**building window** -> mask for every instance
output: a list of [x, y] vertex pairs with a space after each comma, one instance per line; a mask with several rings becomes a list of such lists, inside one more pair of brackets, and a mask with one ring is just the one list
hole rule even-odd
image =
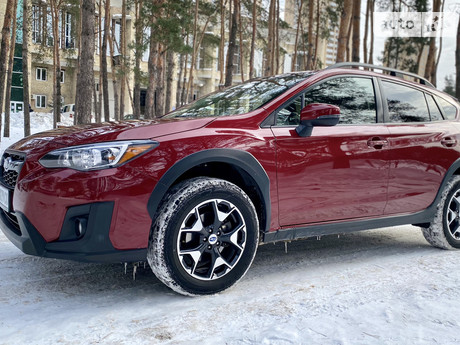
[[46, 81], [47, 79], [47, 69], [45, 68], [37, 67], [36, 70], [36, 80], [42, 81]]
[[207, 47], [202, 45], [200, 47], [197, 66], [198, 69], [212, 69], [213, 58], [209, 54], [207, 51]]
[[74, 41], [72, 35], [72, 17], [71, 13], [67, 13], [69, 12], [65, 13], [65, 48], [73, 48], [74, 46]]
[[36, 95], [36, 105], [35, 103], [36, 108], [45, 108], [46, 106], [46, 96], [44, 95]]
[[63, 83], [65, 82], [65, 70], [61, 70], [60, 77], [60, 82]]
[[32, 42], [35, 43], [41, 43], [42, 41], [42, 24], [43, 16], [42, 9], [41, 7], [37, 5], [33, 5], [32, 8]]
[[241, 46], [237, 45], [235, 47], [233, 59], [233, 74], [236, 75], [240, 74], [241, 73], [240, 62], [240, 47]]

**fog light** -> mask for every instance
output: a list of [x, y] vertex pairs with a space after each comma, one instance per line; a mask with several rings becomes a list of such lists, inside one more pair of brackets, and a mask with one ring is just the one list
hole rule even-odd
[[87, 220], [86, 218], [82, 218], [78, 217], [80, 218], [76, 218], [75, 223], [75, 232], [78, 238], [79, 238], [83, 237], [86, 231], [87, 225]]

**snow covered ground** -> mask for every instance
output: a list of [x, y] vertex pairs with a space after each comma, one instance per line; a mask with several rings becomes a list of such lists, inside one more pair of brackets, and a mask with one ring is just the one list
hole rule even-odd
[[195, 298], [185, 297], [173, 293], [159, 282], [148, 268], [139, 270], [135, 281], [131, 280], [132, 267], [125, 276], [121, 264], [88, 264], [32, 257], [21, 253], [0, 233], [0, 344], [250, 344], [460, 344], [460, 252], [435, 249], [426, 243], [419, 230], [410, 225], [396, 228], [361, 232], [338, 237], [332, 236], [289, 243], [287, 255], [282, 244], [261, 246], [252, 267], [240, 283], [229, 290], [218, 295]]
[[[251, 268], [243, 280], [229, 290], [214, 296], [192, 298], [176, 295], [158, 281], [148, 267], [138, 270], [137, 279], [132, 281], [132, 266], [125, 276], [122, 264], [87, 264], [27, 256], [14, 247], [0, 231], [0, 344], [232, 344], [406, 344], [460, 344], [460, 251], [444, 251], [430, 247], [416, 227], [404, 226], [395, 228], [361, 232], [338, 237], [331, 236], [294, 242], [288, 245], [287, 255], [283, 244], [261, 246]], [[52, 128], [51, 115], [33, 114], [32, 119], [33, 133]], [[12, 139], [2, 139], [1, 150], [22, 137], [22, 118], [18, 116], [12, 119]]]

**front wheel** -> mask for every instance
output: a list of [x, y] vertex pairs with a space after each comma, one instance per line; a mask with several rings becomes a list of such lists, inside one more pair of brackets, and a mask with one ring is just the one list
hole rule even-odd
[[448, 182], [442, 193], [441, 199], [437, 206], [437, 210], [434, 218], [427, 228], [422, 228], [422, 232], [426, 240], [432, 245], [439, 248], [446, 249], [460, 248], [460, 176], [453, 176]]
[[259, 229], [256, 211], [250, 199], [243, 190], [228, 181], [211, 178], [194, 178], [180, 183], [167, 194], [151, 230], [147, 259], [155, 275], [164, 283], [178, 293], [189, 295], [213, 294], [226, 289], [242, 278], [251, 264], [255, 255], [259, 238]]

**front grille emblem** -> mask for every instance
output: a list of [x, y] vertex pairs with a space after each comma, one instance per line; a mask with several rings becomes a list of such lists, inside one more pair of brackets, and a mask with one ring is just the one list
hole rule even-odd
[[21, 161], [13, 161], [11, 157], [7, 157], [4, 161], [3, 166], [4, 171], [6, 172], [10, 171], [14, 171], [18, 173], [18, 175], [20, 171], [23, 164], [23, 162]]

